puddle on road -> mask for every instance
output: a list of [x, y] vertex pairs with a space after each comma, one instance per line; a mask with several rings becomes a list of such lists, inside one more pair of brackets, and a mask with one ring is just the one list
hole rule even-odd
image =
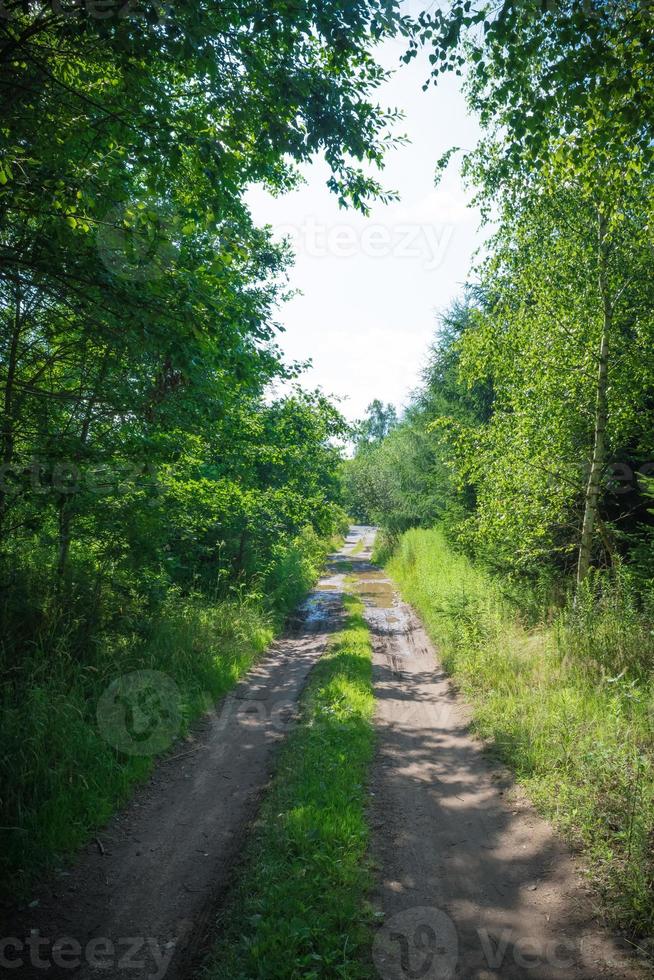
[[325, 583], [321, 582], [316, 588], [306, 599], [300, 608], [302, 620], [305, 624], [314, 624], [323, 620], [327, 621], [332, 616], [341, 609], [343, 587], [335, 583]]
[[391, 609], [394, 604], [394, 594], [393, 585], [383, 571], [366, 571], [365, 575], [356, 579], [356, 590], [366, 605], [381, 609]]
[[386, 585], [382, 583], [372, 583], [360, 580], [357, 584], [357, 591], [361, 598], [368, 604], [383, 609], [390, 609], [393, 605], [393, 591], [390, 583]]
[[[394, 632], [398, 624], [402, 625], [402, 616], [386, 611], [397, 608], [393, 584], [384, 571], [370, 566], [369, 557], [363, 556], [358, 558], [342, 552], [332, 555], [324, 577], [305, 601], [302, 610], [303, 621], [313, 624], [329, 618], [341, 604], [344, 591], [354, 590], [364, 603], [368, 615], [379, 621], [379, 628], [386, 632]], [[360, 534], [350, 536], [345, 545], [355, 544], [362, 539]]]
[[[358, 594], [364, 603], [365, 609], [365, 617], [373, 633], [378, 637], [384, 637], [388, 639], [405, 636], [408, 629], [408, 620], [405, 607], [399, 602], [392, 583], [383, 572], [370, 570], [363, 576], [356, 579], [355, 587]], [[400, 652], [398, 646], [398, 656], [403, 656]]]

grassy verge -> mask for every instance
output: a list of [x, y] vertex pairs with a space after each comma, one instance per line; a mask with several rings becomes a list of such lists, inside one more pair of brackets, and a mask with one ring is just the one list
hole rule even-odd
[[204, 980], [226, 980], [341, 977], [351, 980], [370, 976], [364, 954], [371, 942], [365, 897], [371, 882], [366, 857], [368, 830], [365, 819], [366, 774], [373, 753], [371, 647], [359, 600], [346, 596], [346, 620], [312, 674], [303, 698], [300, 722], [283, 749], [273, 786], [265, 801], [232, 900], [218, 923], [219, 940], [202, 974]]
[[473, 707], [476, 730], [514, 771], [541, 812], [548, 816], [588, 858], [589, 873], [613, 922], [642, 937], [654, 933], [654, 686], [652, 680], [652, 630], [614, 590], [601, 601], [587, 597], [575, 608], [559, 613], [549, 624], [525, 629], [517, 606], [508, 599], [501, 583], [453, 552], [438, 529], [405, 533], [387, 567], [406, 599], [418, 609], [448, 669]]
[[[117, 628], [73, 641], [60, 622], [35, 634], [17, 657], [6, 642], [0, 650], [0, 899], [8, 905], [25, 897], [36, 875], [67, 860], [130, 796], [136, 783], [144, 779], [152, 769], [155, 755], [130, 754], [106, 739], [96, 715], [103, 695], [117, 679], [147, 669], [164, 675], [176, 698], [176, 737], [184, 737], [190, 724], [228, 690], [266, 648], [289, 612], [315, 581], [328, 546], [300, 539], [285, 548], [284, 560], [258, 591], [236, 589], [220, 600], [170, 589], [154, 614], [132, 596], [128, 612]], [[147, 726], [150, 709], [156, 725], [156, 699], [141, 720]], [[145, 697], [157, 697], [156, 689]]]

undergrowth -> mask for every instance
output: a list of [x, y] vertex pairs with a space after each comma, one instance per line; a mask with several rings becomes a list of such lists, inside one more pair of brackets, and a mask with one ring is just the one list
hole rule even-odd
[[371, 646], [359, 599], [345, 596], [346, 620], [312, 673], [302, 701], [300, 722], [283, 749], [278, 768], [249, 843], [244, 868], [226, 909], [217, 924], [217, 944], [201, 974], [204, 980], [287, 980], [338, 977], [348, 980], [369, 977], [370, 913], [365, 899], [372, 880], [366, 858], [368, 831], [365, 818], [366, 776], [373, 750]]
[[539, 810], [551, 819], [587, 857], [588, 873], [612, 922], [627, 929], [634, 937], [654, 934], [654, 704], [652, 624], [645, 612], [636, 608], [625, 573], [591, 581], [580, 597], [537, 626], [510, 597], [511, 589], [451, 550], [440, 530], [411, 530], [402, 537], [387, 567], [406, 599], [416, 607], [438, 647], [441, 658], [474, 709], [474, 727], [499, 757], [511, 766]]
[[[67, 860], [129, 797], [135, 783], [145, 778], [154, 764], [152, 755], [127, 754], [106, 741], [98, 724], [97, 707], [111, 683], [138, 670], [153, 670], [167, 676], [176, 695], [177, 737], [183, 737], [190, 723], [224, 694], [264, 651], [290, 611], [314, 582], [328, 548], [308, 531], [284, 548], [259, 580], [213, 596], [171, 587], [154, 603], [140, 593], [114, 590], [101, 598], [111, 613], [100, 627], [89, 633], [88, 597], [82, 594], [62, 611], [40, 607], [30, 634], [21, 620], [11, 629], [11, 610], [2, 610], [6, 628], [0, 649], [0, 839], [0, 898], [7, 903], [24, 897], [36, 875]], [[19, 647], [15, 632], [24, 630]], [[142, 723], [147, 724], [148, 705]]]

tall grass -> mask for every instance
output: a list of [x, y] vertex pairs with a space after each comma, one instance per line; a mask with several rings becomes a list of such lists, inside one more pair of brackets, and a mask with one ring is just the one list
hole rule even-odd
[[113, 615], [103, 617], [104, 628], [90, 630], [83, 588], [76, 604], [69, 604], [65, 615], [44, 605], [35, 609], [31, 632], [21, 619], [13, 627], [9, 610], [4, 610], [5, 631], [0, 652], [0, 882], [0, 895], [5, 900], [23, 897], [36, 874], [65, 860], [129, 797], [135, 783], [147, 776], [153, 766], [153, 757], [125, 754], [104, 740], [96, 718], [99, 699], [113, 681], [136, 670], [150, 669], [165, 673], [179, 690], [179, 738], [184, 736], [190, 723], [225, 693], [267, 647], [283, 620], [315, 580], [327, 548], [309, 531], [281, 550], [257, 583], [233, 588], [219, 598], [169, 587], [157, 604], [139, 594], [111, 593], [102, 600]]
[[454, 552], [438, 529], [409, 531], [401, 538], [387, 567], [406, 599], [418, 609], [445, 665], [474, 709], [474, 726], [496, 754], [511, 766], [535, 803], [587, 857], [588, 872], [612, 921], [640, 937], [654, 933], [654, 650], [652, 624], [648, 612], [637, 605], [627, 574], [619, 571], [610, 579], [592, 579], [579, 597], [540, 624], [533, 625], [533, 608], [526, 617], [509, 587]]

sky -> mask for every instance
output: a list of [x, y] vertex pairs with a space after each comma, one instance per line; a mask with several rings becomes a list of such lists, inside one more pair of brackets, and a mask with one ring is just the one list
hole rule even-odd
[[[425, 55], [400, 68], [378, 94], [379, 103], [404, 110], [405, 117], [394, 130], [407, 135], [411, 143], [389, 151], [380, 182], [399, 193], [398, 202], [374, 205], [368, 218], [339, 207], [336, 196], [327, 189], [328, 168], [321, 160], [304, 169], [305, 184], [278, 199], [259, 187], [250, 190], [248, 200], [256, 223], [271, 225], [277, 237], [289, 237], [297, 259], [290, 271], [290, 287], [301, 292], [280, 308], [278, 318], [285, 329], [278, 341], [288, 361], [313, 361], [301, 380], [304, 388], [318, 388], [340, 399], [341, 412], [351, 420], [362, 417], [368, 404], [376, 397], [401, 409], [418, 383], [426, 354], [437, 327], [437, 317], [460, 293], [481, 238], [478, 213], [471, 208], [460, 177], [458, 159], [452, 162], [437, 189], [434, 185], [435, 162], [451, 145], [471, 150], [480, 134], [475, 119], [468, 116], [457, 76], [442, 76], [437, 88], [423, 92], [421, 87], [430, 72]], [[386, 42], [377, 57], [386, 68], [396, 67], [404, 48], [401, 40]]]

